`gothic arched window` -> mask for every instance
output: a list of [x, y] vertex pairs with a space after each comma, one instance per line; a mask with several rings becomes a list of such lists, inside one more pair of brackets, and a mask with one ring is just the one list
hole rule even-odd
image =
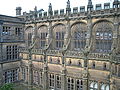
[[71, 33], [72, 37], [72, 48], [75, 50], [79, 50], [84, 49], [84, 48], [86, 44], [86, 37], [87, 33], [86, 35], [87, 25], [83, 23], [78, 23], [74, 24], [71, 28], [72, 34]]
[[92, 82], [90, 85], [90, 90], [98, 90], [98, 84], [96, 82]]
[[110, 52], [112, 44], [112, 38], [113, 36], [112, 31], [113, 27], [112, 24], [106, 21], [101, 21], [99, 22], [94, 26], [95, 32], [94, 36], [95, 34], [95, 49], [94, 47], [95, 50], [93, 51], [98, 52], [102, 52], [107, 53], [105, 52]]
[[32, 27], [28, 27], [25, 31], [25, 39], [27, 46], [31, 46], [30, 45], [32, 42], [33, 28]]
[[55, 48], [57, 49], [61, 49], [62, 48], [64, 44], [64, 40], [65, 30], [65, 26], [63, 24], [59, 24], [57, 25], [53, 28], [55, 41]]
[[53, 89], [55, 84], [54, 81], [55, 81], [55, 77], [54, 74], [49, 74], [49, 86]]
[[106, 84], [104, 84], [101, 86], [101, 90], [110, 90], [110, 86]]
[[70, 78], [67, 78], [67, 90], [74, 90], [74, 79]]
[[57, 89], [61, 89], [61, 77], [57, 75], [56, 78], [56, 85]]
[[46, 40], [48, 29], [47, 31], [47, 26], [44, 25], [42, 26], [38, 29], [38, 33], [40, 38], [40, 48], [44, 48]]
[[83, 90], [83, 81], [79, 79], [76, 81], [76, 90]]
[[33, 79], [33, 83], [37, 85], [39, 84], [39, 75], [38, 71], [34, 71], [33, 76], [34, 74]]

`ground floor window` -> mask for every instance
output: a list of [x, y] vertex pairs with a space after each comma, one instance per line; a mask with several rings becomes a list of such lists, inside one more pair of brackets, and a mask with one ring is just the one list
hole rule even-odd
[[60, 89], [61, 87], [61, 77], [57, 75], [56, 78], [56, 85], [57, 89]]
[[94, 82], [93, 81], [90, 85], [90, 90], [98, 90], [98, 83]]
[[26, 78], [26, 72], [25, 68], [22, 68], [22, 80], [24, 80], [25, 82]]
[[54, 89], [55, 83], [55, 78], [54, 74], [49, 74], [49, 85], [51, 89]]
[[39, 75], [38, 71], [34, 71], [33, 74], [34, 78], [33, 76], [33, 80], [34, 84], [38, 85], [39, 83]]
[[67, 78], [67, 90], [74, 90], [74, 79], [70, 78]]
[[13, 70], [9, 70], [4, 72], [5, 83], [10, 83], [18, 81], [18, 69], [11, 69]]
[[76, 82], [76, 89], [79, 90], [83, 90], [83, 81], [79, 79], [77, 79]]
[[101, 89], [102, 90], [110, 90], [110, 88], [108, 84], [102, 84]]

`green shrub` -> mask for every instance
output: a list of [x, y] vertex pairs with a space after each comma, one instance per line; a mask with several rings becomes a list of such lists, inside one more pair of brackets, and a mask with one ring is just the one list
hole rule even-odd
[[4, 84], [4, 85], [0, 87], [0, 90], [15, 90], [13, 88], [13, 84], [9, 83], [11, 84]]

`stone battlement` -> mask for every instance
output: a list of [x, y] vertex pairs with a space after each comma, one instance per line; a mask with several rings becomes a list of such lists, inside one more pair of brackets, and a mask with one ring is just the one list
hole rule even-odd
[[[89, 11], [88, 8], [89, 8], [87, 5], [87, 11], [85, 6], [81, 6], [79, 7], [75, 7], [71, 8], [67, 9], [69, 8], [57, 10], [51, 10], [51, 15], [49, 15], [49, 10], [48, 12], [43, 10], [44, 9], [37, 10], [37, 7], [36, 10], [32, 11], [30, 9], [30, 12], [26, 13], [28, 12], [23, 12], [23, 16], [25, 16], [25, 20], [28, 21], [32, 21], [35, 17], [36, 19], [37, 20], [46, 20], [50, 18], [53, 19], [59, 18], [57, 19], [64, 18], [67, 14], [68, 16], [67, 12], [69, 13], [69, 17], [75, 17], [79, 16], [78, 17], [82, 16], [85, 17], [87, 16]], [[109, 4], [111, 3], [104, 3], [103, 7], [102, 8], [102, 4], [96, 4], [94, 9], [92, 4], [92, 9], [90, 10], [90, 14], [94, 16], [101, 15], [105, 15], [109, 14], [107, 15], [112, 15], [113, 12], [113, 15], [116, 11], [116, 10], [115, 8], [117, 8], [117, 12], [120, 12], [120, 6], [119, 8], [120, 3], [118, 0], [118, 7], [116, 7], [115, 6], [116, 4], [117, 3], [113, 2], [113, 6], [111, 5]], [[36, 17], [35, 15], [36, 13]], [[52, 6], [51, 7], [52, 9]]]

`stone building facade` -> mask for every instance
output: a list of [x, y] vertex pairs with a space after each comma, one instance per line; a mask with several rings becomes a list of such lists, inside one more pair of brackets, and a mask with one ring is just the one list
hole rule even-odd
[[0, 15], [0, 85], [4, 83], [9, 83], [18, 81], [18, 77], [20, 62], [18, 50], [20, 46], [21, 48], [22, 43], [24, 43], [23, 38], [24, 32], [23, 34], [24, 30], [23, 32], [24, 24], [23, 19], [15, 17], [8, 16], [2, 15]]
[[[60, 9], [60, 11], [56, 10], [52, 11], [52, 4], [49, 5], [48, 12], [43, 12], [43, 9], [37, 11], [37, 7], [34, 8], [34, 11], [30, 11], [29, 13], [24, 12], [21, 16], [21, 8], [16, 8], [18, 18], [24, 18], [24, 23], [16, 23], [24, 28], [23, 35], [24, 39], [24, 43], [18, 42], [20, 46], [19, 49], [19, 57], [20, 61], [10, 62], [6, 64], [5, 65], [9, 64], [8, 66], [13, 68], [13, 66], [18, 68], [18, 81], [20, 81], [29, 87], [29, 89], [36, 87], [42, 90], [120, 90], [120, 3], [118, 0], [114, 0], [112, 9], [109, 2], [104, 4], [104, 9], [102, 9], [101, 4], [97, 4], [95, 9], [93, 9], [92, 1], [88, 0], [87, 11], [86, 11], [84, 6], [79, 7], [74, 7], [72, 11], [70, 4], [70, 0], [67, 1], [66, 9]], [[2, 70], [6, 67], [2, 62], [1, 67], [3, 69], [0, 69], [2, 73], [1, 76], [5, 77], [4, 70]], [[13, 45], [16, 42], [12, 42]], [[9, 44], [8, 42], [4, 44]], [[9, 83], [8, 81], [4, 83]], [[12, 65], [15, 64], [16, 66]], [[6, 79], [2, 80], [3, 81]]]

